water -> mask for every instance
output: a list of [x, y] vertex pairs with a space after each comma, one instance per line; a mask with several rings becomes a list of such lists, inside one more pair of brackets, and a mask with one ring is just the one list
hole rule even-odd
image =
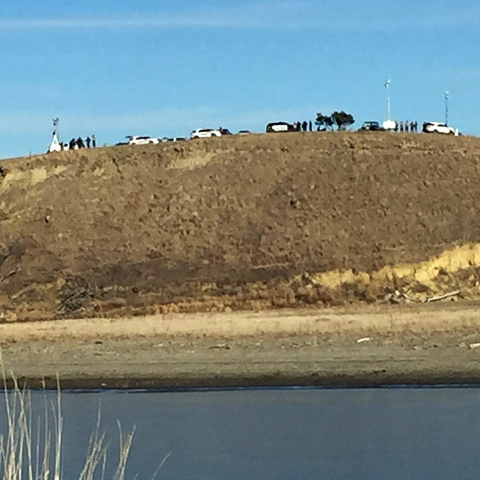
[[[421, 389], [364, 389], [339, 390], [317, 389], [244, 390], [171, 393], [130, 393], [124, 392], [62, 393], [62, 403], [65, 420], [64, 445], [64, 478], [77, 478], [89, 439], [94, 428], [99, 405], [102, 411], [102, 425], [111, 441], [110, 460], [114, 465], [118, 433], [116, 419], [120, 420], [123, 430], [136, 429], [127, 471], [127, 479], [132, 479], [138, 473], [138, 480], [150, 480], [156, 468], [167, 454], [172, 452], [156, 478], [172, 480], [238, 480], [379, 479], [383, 480], [408, 479], [472, 479], [480, 477], [480, 388], [425, 388]], [[43, 405], [43, 393], [33, 392], [33, 403]]]

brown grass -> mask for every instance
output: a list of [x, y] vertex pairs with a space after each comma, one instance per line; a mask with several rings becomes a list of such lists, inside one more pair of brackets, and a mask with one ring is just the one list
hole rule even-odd
[[111, 339], [148, 338], [156, 336], [184, 337], [217, 337], [228, 338], [243, 337], [303, 335], [318, 335], [340, 332], [344, 334], [372, 331], [393, 333], [398, 332], [442, 332], [465, 328], [477, 328], [480, 324], [480, 311], [457, 303], [453, 309], [450, 304], [430, 305], [367, 307], [360, 309], [288, 310], [263, 312], [250, 312], [175, 314], [125, 318], [100, 318], [4, 324], [0, 324], [0, 336], [4, 342], [24, 342], [42, 340], [57, 342], [68, 340], [86, 341], [98, 338]]

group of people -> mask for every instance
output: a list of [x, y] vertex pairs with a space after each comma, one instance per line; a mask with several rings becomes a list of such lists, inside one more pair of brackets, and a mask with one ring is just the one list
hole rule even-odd
[[416, 121], [410, 121], [412, 122], [406, 121], [399, 121], [401, 122], [396, 122], [395, 127], [395, 131], [398, 132], [407, 132], [413, 133], [418, 132], [418, 122]]
[[66, 149], [70, 150], [86, 148], [96, 148], [96, 139], [95, 135], [92, 135], [92, 138], [88, 137], [84, 140], [80, 137], [76, 138], [72, 138], [68, 144], [64, 144], [62, 141], [60, 144], [62, 150], [66, 150]]
[[[400, 121], [395, 123], [395, 132], [407, 132], [413, 133], [418, 132], [418, 121]], [[293, 123], [293, 130], [299, 132], [304, 131], [302, 132], [312, 131], [313, 126], [311, 121], [306, 121], [300, 122], [298, 121]]]
[[312, 121], [306, 122], [308, 121], [302, 121], [304, 122], [296, 121], [298, 122], [294, 122], [293, 125], [294, 131], [298, 131], [298, 132], [302, 131], [305, 132], [310, 131], [311, 133], [313, 128]]

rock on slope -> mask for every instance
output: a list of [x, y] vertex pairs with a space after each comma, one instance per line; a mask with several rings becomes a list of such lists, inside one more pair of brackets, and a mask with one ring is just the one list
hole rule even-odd
[[480, 139], [406, 134], [344, 133], [299, 133], [227, 137], [188, 142], [143, 146], [124, 146], [68, 152], [2, 162], [3, 172], [0, 182], [0, 316], [6, 320], [72, 315], [99, 315], [161, 311], [221, 310], [225, 308], [264, 308], [310, 304], [325, 305], [357, 300], [382, 301], [406, 292], [410, 295], [432, 295], [460, 287], [464, 295], [476, 296], [480, 235]]

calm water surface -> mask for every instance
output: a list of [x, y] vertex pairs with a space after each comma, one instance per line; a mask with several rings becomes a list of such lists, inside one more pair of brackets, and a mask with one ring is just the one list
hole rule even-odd
[[[367, 389], [337, 390], [319, 389], [245, 390], [172, 393], [130, 393], [124, 392], [62, 393], [62, 403], [65, 420], [64, 445], [64, 478], [77, 478], [101, 403], [102, 425], [111, 441], [110, 462], [115, 464], [118, 442], [117, 418], [125, 431], [137, 426], [127, 471], [127, 479], [150, 480], [156, 468], [170, 451], [170, 456], [155, 478], [173, 480], [234, 480], [379, 479], [383, 480], [408, 479], [480, 479], [480, 388], [447, 388], [401, 389]], [[45, 395], [34, 391], [32, 403], [43, 405]]]

